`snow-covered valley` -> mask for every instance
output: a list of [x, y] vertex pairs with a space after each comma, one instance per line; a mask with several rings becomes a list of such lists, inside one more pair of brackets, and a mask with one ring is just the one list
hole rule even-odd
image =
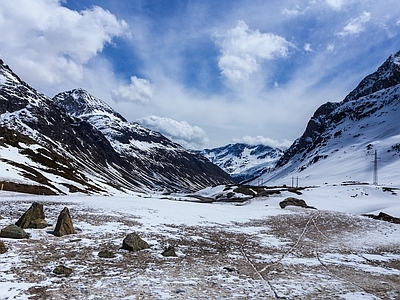
[[[395, 188], [387, 189], [371, 185], [326, 185], [302, 190], [300, 195], [285, 191], [266, 197], [257, 197], [242, 203], [198, 203], [196, 198], [180, 195], [141, 194], [105, 196], [72, 195], [66, 196], [39, 196], [2, 192], [0, 200], [0, 228], [15, 223], [34, 201], [43, 204], [49, 227], [42, 229], [25, 229], [31, 235], [29, 239], [18, 240], [2, 238], [9, 251], [0, 255], [0, 293], [2, 299], [253, 299], [398, 299], [400, 295], [400, 225], [368, 218], [360, 215], [383, 212], [395, 216], [400, 216], [400, 199]], [[58, 214], [65, 206], [69, 208], [77, 234], [57, 237], [52, 234]], [[150, 249], [133, 252], [120, 249], [124, 236], [134, 231], [150, 244]], [[282, 210], [278, 203], [288, 197], [302, 198], [317, 210], [289, 206]], [[68, 277], [53, 274], [53, 269], [61, 264], [72, 269], [73, 273]], [[169, 246], [175, 247], [177, 257], [165, 257], [160, 254]], [[106, 248], [115, 253], [115, 258], [100, 258], [97, 253]], [[216, 187], [199, 193], [208, 196], [220, 188]]]

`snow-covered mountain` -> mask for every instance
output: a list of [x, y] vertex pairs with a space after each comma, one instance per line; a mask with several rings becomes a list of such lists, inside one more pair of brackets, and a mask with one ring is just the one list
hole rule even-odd
[[231, 182], [229, 175], [200, 155], [193, 154], [158, 133], [145, 128], [135, 123], [130, 123], [105, 103], [80, 89], [58, 94], [53, 100], [38, 92], [20, 79], [7, 65], [0, 61], [0, 124], [4, 133], [0, 142], [0, 163], [7, 172], [2, 173], [0, 180], [5, 188], [12, 184], [20, 183], [27, 187], [33, 185], [38, 186], [50, 193], [59, 193], [72, 191], [105, 192], [114, 189], [129, 191], [157, 190], [174, 191], [192, 191], [206, 186]]
[[211, 149], [207, 149], [197, 152], [207, 158], [213, 163], [217, 165], [234, 178], [237, 182], [241, 182], [257, 176], [263, 172], [272, 168], [283, 154], [285, 149], [274, 148], [263, 145], [251, 145], [243, 143], [237, 143]]
[[[336, 103], [328, 102], [319, 107], [309, 121], [305, 131], [301, 137], [297, 139], [279, 160], [274, 171], [262, 175], [263, 180], [273, 183], [291, 184], [291, 177], [300, 178], [300, 185], [308, 184], [339, 183], [346, 181], [360, 181], [372, 183], [374, 175], [378, 175], [378, 182], [383, 184], [400, 183], [399, 171], [400, 167], [400, 52], [390, 56], [377, 71], [363, 79], [355, 89], [345, 97], [343, 101]], [[375, 150], [378, 154], [377, 165], [377, 173], [375, 169]]]

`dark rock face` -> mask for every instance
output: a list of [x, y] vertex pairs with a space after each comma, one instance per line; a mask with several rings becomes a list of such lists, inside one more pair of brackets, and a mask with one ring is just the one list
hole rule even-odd
[[56, 267], [53, 271], [53, 273], [54, 273], [58, 275], [63, 275], [67, 277], [71, 275], [73, 273], [73, 269], [67, 267], [63, 265], [60, 265]]
[[6, 253], [8, 249], [6, 247], [3, 241], [0, 240], [0, 254], [2, 254]]
[[76, 234], [69, 211], [67, 207], [64, 207], [59, 216], [57, 222], [54, 232], [54, 235], [60, 237], [66, 235], [72, 234]]
[[140, 238], [138, 234], [134, 233], [131, 233], [127, 235], [123, 241], [122, 248], [123, 249], [131, 251], [139, 251], [141, 250], [150, 248], [149, 244]]
[[287, 198], [279, 203], [279, 204], [282, 209], [286, 207], [287, 206], [296, 206], [300, 207], [307, 208], [315, 209], [315, 207], [310, 206], [309, 207], [303, 199], [298, 199], [293, 197], [289, 197]]
[[47, 223], [45, 220], [45, 216], [43, 208], [43, 205], [36, 202], [34, 202], [31, 206], [20, 218], [16, 223], [16, 225], [24, 229], [25, 228], [43, 228], [47, 227]]
[[6, 227], [1, 230], [0, 235], [1, 237], [17, 239], [22, 239], [29, 238], [29, 235], [21, 228], [14, 224], [13, 224]]

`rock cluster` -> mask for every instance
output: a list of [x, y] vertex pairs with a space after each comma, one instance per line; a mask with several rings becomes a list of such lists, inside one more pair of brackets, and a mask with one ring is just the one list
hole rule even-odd
[[[25, 228], [42, 229], [47, 227], [48, 225], [45, 219], [45, 213], [44, 215], [43, 205], [36, 202], [34, 202], [31, 206], [19, 219], [16, 223], [8, 226], [4, 228], [0, 231], [0, 237], [11, 238], [18, 239], [29, 238], [29, 236], [24, 230]], [[55, 236], [61, 236], [71, 234], [76, 234], [68, 208], [64, 207], [59, 216], [54, 232], [53, 232]]]

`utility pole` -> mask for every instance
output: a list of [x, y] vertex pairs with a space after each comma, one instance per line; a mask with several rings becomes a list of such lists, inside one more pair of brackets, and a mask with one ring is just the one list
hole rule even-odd
[[374, 157], [374, 163], [373, 180], [373, 185], [378, 185], [378, 166], [377, 162], [378, 158], [377, 154], [377, 150], [375, 150]]

